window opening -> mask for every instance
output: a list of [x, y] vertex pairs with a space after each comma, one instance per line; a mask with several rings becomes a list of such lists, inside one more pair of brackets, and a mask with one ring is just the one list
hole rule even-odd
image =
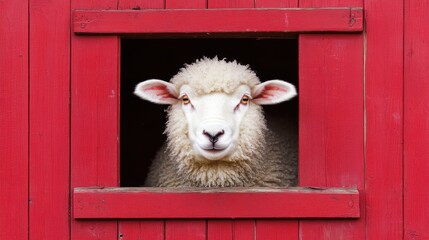
[[164, 39], [121, 39], [121, 89], [120, 110], [120, 175], [121, 187], [138, 187], [143, 185], [153, 158], [166, 139], [163, 133], [166, 120], [165, 105], [157, 105], [144, 101], [133, 94], [134, 88], [141, 81], [154, 78], [168, 81], [186, 63], [191, 63], [204, 56], [212, 58], [216, 56], [221, 59], [236, 60], [242, 64], [248, 64], [256, 73], [261, 80], [279, 79], [287, 81], [295, 85], [298, 89], [298, 97], [278, 105], [263, 106], [268, 125], [273, 124], [281, 124], [282, 120], [292, 121], [298, 130], [298, 100], [299, 96], [298, 75], [298, 39], [241, 38], [166, 38]]

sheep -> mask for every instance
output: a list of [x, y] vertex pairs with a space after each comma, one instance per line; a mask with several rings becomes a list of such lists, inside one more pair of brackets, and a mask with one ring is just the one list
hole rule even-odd
[[223, 59], [204, 57], [191, 64], [187, 64], [168, 82], [156, 79], [146, 80], [137, 85], [134, 93], [143, 99], [158, 104], [168, 104], [166, 130], [167, 140], [154, 159], [145, 183], [146, 187], [268, 187], [296, 185], [297, 177], [297, 136], [293, 128], [282, 123], [281, 130], [286, 130], [287, 134], [277, 134], [277, 130], [268, 129], [261, 105], [279, 103], [290, 99], [297, 95], [295, 88], [292, 84], [279, 80], [272, 80], [261, 83], [255, 72], [250, 69], [248, 65], [242, 65], [235, 61], [227, 61]]

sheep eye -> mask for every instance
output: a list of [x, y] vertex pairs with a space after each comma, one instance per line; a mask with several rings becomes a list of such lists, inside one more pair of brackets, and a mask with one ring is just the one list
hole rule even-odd
[[244, 95], [241, 100], [241, 104], [246, 105], [248, 104], [249, 100], [250, 100], [248, 96]]
[[185, 105], [190, 103], [190, 100], [188, 96], [186, 95], [185, 95], [180, 99], [182, 99], [182, 103], [185, 104]]

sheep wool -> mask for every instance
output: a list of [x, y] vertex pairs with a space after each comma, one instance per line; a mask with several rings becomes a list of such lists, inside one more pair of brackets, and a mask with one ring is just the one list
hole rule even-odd
[[[296, 185], [297, 179], [297, 137], [295, 125], [290, 122], [280, 124], [277, 130], [275, 124], [268, 129], [262, 107], [251, 102], [239, 129], [239, 138], [237, 147], [233, 153], [224, 159], [214, 161], [201, 159], [196, 157], [188, 136], [188, 127], [185, 115], [181, 108], [180, 104], [173, 104], [169, 106], [165, 133], [167, 137], [167, 142], [158, 152], [152, 163], [145, 185], [149, 187], [265, 187]], [[228, 62], [224, 60], [204, 58], [182, 68], [170, 81], [178, 90], [183, 85], [187, 85], [200, 95], [219, 92], [230, 94], [241, 85], [247, 85], [252, 88], [261, 82], [249, 67], [235, 62]]]

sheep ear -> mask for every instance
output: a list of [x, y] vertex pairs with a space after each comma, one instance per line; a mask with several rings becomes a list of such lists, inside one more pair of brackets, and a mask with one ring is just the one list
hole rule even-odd
[[253, 98], [252, 102], [261, 105], [277, 104], [278, 103], [289, 100], [298, 94], [293, 84], [280, 80], [270, 80], [257, 85], [252, 89], [252, 98]]
[[177, 102], [178, 95], [173, 84], [169, 83], [165, 81], [154, 79], [141, 82], [137, 85], [135, 89], [134, 94], [140, 97], [145, 100], [155, 103], [160, 104], [173, 104]]

